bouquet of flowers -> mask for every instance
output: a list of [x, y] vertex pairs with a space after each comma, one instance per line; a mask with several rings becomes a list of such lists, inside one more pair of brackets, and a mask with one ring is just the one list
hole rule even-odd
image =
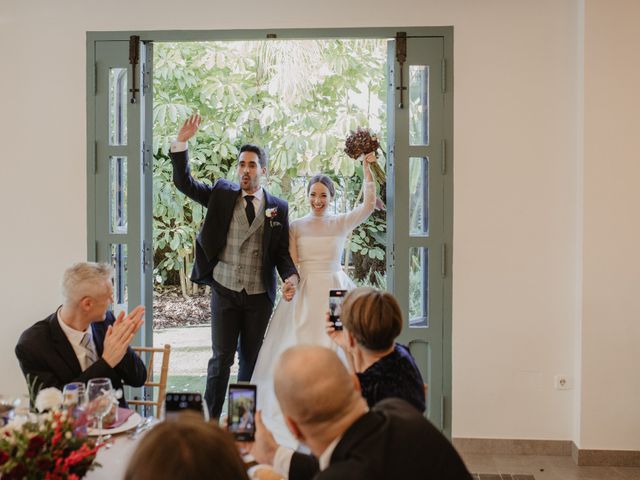
[[[358, 127], [356, 131], [352, 131], [345, 141], [345, 152], [350, 158], [357, 159], [363, 155], [374, 152], [377, 154], [377, 150], [381, 147], [376, 135], [370, 132], [369, 129]], [[386, 182], [386, 176], [379, 164], [376, 162], [371, 164], [372, 172], [377, 182], [381, 185]]]
[[[101, 445], [96, 445], [96, 441], [86, 436], [86, 419], [77, 419], [68, 411], [57, 410], [61, 407], [50, 404], [51, 410], [34, 419], [13, 422], [0, 430], [0, 476], [4, 479], [20, 479], [73, 480], [82, 478], [86, 473], [99, 465], [94, 462], [96, 454]], [[54, 397], [62, 400], [62, 394], [56, 389], [44, 389], [40, 393], [36, 402], [40, 406], [50, 403]]]

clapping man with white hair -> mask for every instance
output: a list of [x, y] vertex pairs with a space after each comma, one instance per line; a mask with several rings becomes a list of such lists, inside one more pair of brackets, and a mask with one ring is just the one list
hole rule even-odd
[[[115, 390], [126, 384], [135, 387], [142, 386], [146, 379], [146, 369], [142, 361], [129, 346], [143, 322], [144, 307], [138, 306], [128, 314], [121, 312], [116, 319], [108, 309], [113, 301], [112, 268], [105, 263], [80, 262], [66, 270], [62, 281], [63, 305], [45, 319], [36, 323], [22, 333], [15, 350], [23, 373], [30, 384], [34, 383], [37, 389], [49, 387], [63, 388], [64, 384], [72, 382], [86, 382], [92, 378], [109, 377]], [[122, 397], [120, 406], [126, 406], [126, 401]]]

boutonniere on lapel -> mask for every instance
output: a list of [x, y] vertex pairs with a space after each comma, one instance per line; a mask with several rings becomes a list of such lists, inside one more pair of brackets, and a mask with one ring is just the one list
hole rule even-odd
[[283, 225], [279, 222], [274, 220], [278, 213], [278, 211], [277, 207], [272, 207], [274, 208], [269, 208], [265, 210], [265, 215], [268, 220], [269, 218], [270, 225], [272, 228], [277, 226], [281, 226]]

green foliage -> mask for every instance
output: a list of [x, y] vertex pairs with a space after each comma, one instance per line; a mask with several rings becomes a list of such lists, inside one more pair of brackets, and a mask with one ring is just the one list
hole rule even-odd
[[[382, 149], [386, 151], [386, 85], [385, 81], [386, 45], [384, 41], [368, 40], [296, 41], [170, 43], [156, 44], [154, 63], [154, 215], [155, 279], [161, 283], [175, 283], [176, 272], [188, 273], [193, 258], [195, 237], [204, 215], [203, 208], [177, 191], [173, 185], [168, 151], [182, 122], [195, 110], [204, 117], [195, 141], [190, 143], [191, 170], [194, 178], [211, 183], [221, 177], [233, 179], [235, 175], [235, 160], [240, 146], [245, 143], [256, 143], [268, 150], [270, 161], [267, 189], [290, 202], [291, 220], [308, 213], [305, 178], [318, 172], [328, 173], [340, 187], [337, 195], [339, 212], [353, 208], [362, 184], [362, 168], [343, 152], [345, 137], [359, 125], [378, 131]], [[354, 232], [351, 251], [379, 262], [375, 268], [379, 271], [385, 255], [385, 215], [376, 214]], [[374, 278], [373, 271], [359, 271], [354, 274], [359, 279]]]

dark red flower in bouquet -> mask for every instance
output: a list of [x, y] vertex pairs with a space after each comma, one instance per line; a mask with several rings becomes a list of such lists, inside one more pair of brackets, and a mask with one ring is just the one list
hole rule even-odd
[[352, 131], [345, 141], [345, 153], [352, 158], [356, 159], [362, 155], [365, 155], [372, 152], [376, 152], [380, 145], [376, 135], [371, 133], [367, 128], [358, 127], [356, 131]]
[[25, 465], [21, 463], [18, 463], [10, 472], [1, 478], [12, 479], [21, 479], [27, 475], [28, 471]]
[[45, 443], [45, 439], [41, 436], [38, 435], [31, 438], [29, 442], [28, 446], [25, 452], [25, 456], [28, 458], [32, 458], [36, 456], [40, 451]]
[[46, 458], [44, 458], [37, 461], [36, 464], [37, 467], [40, 471], [45, 472], [49, 471], [53, 466], [53, 462]]
[[[357, 159], [364, 155], [371, 153], [375, 153], [380, 148], [380, 144], [376, 135], [370, 132], [369, 129], [358, 127], [356, 131], [352, 131], [345, 141], [345, 152], [350, 158]], [[371, 170], [377, 181], [381, 185], [386, 183], [386, 175], [378, 163], [374, 161], [370, 164]]]
[[4, 465], [9, 459], [10, 458], [9, 456], [6, 452], [2, 451], [0, 451], [0, 465]]

